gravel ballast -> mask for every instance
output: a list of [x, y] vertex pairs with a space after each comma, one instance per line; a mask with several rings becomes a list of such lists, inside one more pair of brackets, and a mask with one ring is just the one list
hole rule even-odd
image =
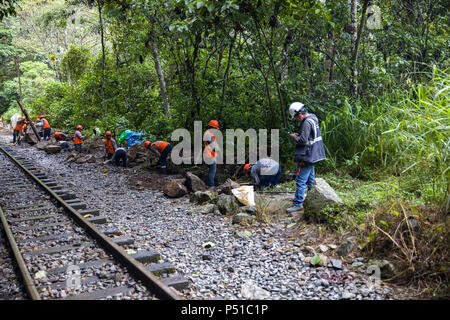
[[[188, 196], [177, 199], [170, 199], [164, 196], [162, 191], [148, 188], [135, 189], [128, 181], [145, 174], [158, 186], [165, 177], [155, 173], [151, 173], [145, 169], [106, 167], [90, 164], [63, 163], [68, 154], [63, 152], [55, 155], [49, 155], [32, 147], [21, 147], [15, 146], [15, 150], [32, 161], [50, 177], [72, 192], [90, 208], [100, 209], [100, 215], [108, 217], [108, 223], [101, 228], [118, 228], [123, 236], [130, 236], [134, 238], [134, 243], [123, 247], [137, 251], [152, 250], [161, 252], [162, 263], [168, 262], [175, 266], [176, 273], [190, 280], [190, 286], [178, 293], [186, 299], [263, 299], [284, 300], [361, 299], [380, 300], [400, 298], [396, 290], [385, 285], [373, 287], [368, 275], [352, 272], [343, 266], [342, 270], [325, 266], [311, 266], [305, 255], [304, 246], [297, 241], [288, 240], [286, 234], [288, 219], [271, 224], [256, 223], [251, 226], [244, 226], [232, 223], [231, 217], [215, 214], [189, 214], [190, 209], [198, 206], [190, 203]], [[202, 246], [208, 242], [213, 242], [213, 246], [209, 248]]]

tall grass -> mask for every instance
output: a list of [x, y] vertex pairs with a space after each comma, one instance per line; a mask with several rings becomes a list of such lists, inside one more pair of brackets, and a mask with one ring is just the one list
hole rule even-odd
[[428, 200], [449, 205], [449, 183], [450, 171], [449, 167], [450, 133], [450, 115], [449, 98], [450, 84], [449, 69], [442, 71], [434, 69], [432, 79], [429, 83], [417, 85], [408, 91], [394, 91], [380, 98], [377, 103], [367, 106], [361, 106], [359, 102], [352, 104], [346, 101], [343, 108], [329, 114], [322, 123], [322, 133], [327, 150], [328, 156], [358, 172], [368, 168], [381, 168], [388, 173], [407, 178], [409, 191], [417, 191]]

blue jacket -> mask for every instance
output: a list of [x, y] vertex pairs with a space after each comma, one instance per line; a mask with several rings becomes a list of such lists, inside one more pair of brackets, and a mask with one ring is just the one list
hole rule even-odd
[[298, 163], [299, 162], [314, 163], [326, 159], [326, 156], [323, 143], [318, 120], [314, 114], [310, 114], [300, 123], [299, 130], [299, 135], [295, 137], [296, 147], [294, 157], [294, 162]]

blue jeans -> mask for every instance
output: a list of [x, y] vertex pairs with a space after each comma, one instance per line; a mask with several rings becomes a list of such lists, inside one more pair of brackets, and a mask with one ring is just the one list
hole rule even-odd
[[16, 139], [17, 139], [19, 146], [21, 143], [21, 135], [20, 131], [14, 130], [13, 133], [13, 143], [17, 142], [16, 141]]
[[161, 173], [163, 174], [167, 174], [167, 158], [172, 149], [172, 147], [169, 143], [162, 152], [159, 160], [157, 161], [160, 163], [161, 167]]
[[45, 130], [44, 128], [43, 135], [43, 139], [45, 140], [49, 140], [51, 136], [51, 128], [46, 128]]
[[216, 171], [216, 162], [213, 163], [209, 165], [208, 180], [208, 186], [212, 187], [213, 185], [214, 187], [214, 179]]
[[260, 177], [260, 181], [259, 186], [262, 190], [270, 185], [274, 185], [275, 186], [279, 184], [280, 184], [281, 168], [281, 166], [279, 166], [279, 168], [276, 174], [272, 175], [261, 175]]
[[114, 158], [116, 167], [117, 166], [120, 166], [120, 161], [122, 158], [123, 163], [123, 167], [127, 167], [127, 158], [126, 151], [122, 150], [121, 150], [116, 151]]
[[74, 144], [74, 148], [76, 152], [77, 151], [79, 153], [83, 152], [82, 151], [82, 144]]
[[308, 189], [311, 189], [314, 181], [314, 177], [315, 173], [314, 168], [314, 164], [311, 163], [305, 164], [302, 163], [298, 165], [297, 170], [296, 184], [297, 188], [294, 198], [293, 203], [294, 206], [299, 206], [303, 205], [304, 199], [305, 188], [307, 185]]

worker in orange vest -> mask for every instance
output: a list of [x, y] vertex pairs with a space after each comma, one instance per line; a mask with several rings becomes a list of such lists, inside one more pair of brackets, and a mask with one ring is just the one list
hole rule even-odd
[[43, 114], [42, 116], [41, 114], [40, 119], [42, 121], [43, 127], [42, 125], [43, 132], [43, 136], [44, 140], [50, 140], [51, 134], [51, 127], [47, 119], [46, 120]]
[[161, 165], [161, 173], [163, 174], [167, 174], [167, 160], [168, 156], [172, 149], [172, 147], [170, 143], [163, 141], [156, 141], [152, 143], [149, 141], [145, 141], [144, 146], [157, 154], [160, 157], [156, 165]]
[[81, 130], [83, 129], [81, 125], [77, 125], [76, 130], [74, 134], [74, 147], [77, 152], [81, 153], [82, 149], [82, 144], [86, 137], [81, 135]]
[[21, 133], [25, 124], [25, 118], [23, 115], [16, 123], [16, 124], [13, 131], [13, 139], [12, 143], [16, 144], [16, 140], [17, 138], [17, 142], [20, 146], [21, 142]]
[[105, 135], [106, 135], [105, 145], [106, 151], [106, 155], [108, 160], [111, 159], [116, 151], [117, 147], [117, 143], [116, 143], [115, 139], [112, 138], [111, 133], [110, 131], [106, 131]]
[[210, 120], [208, 124], [208, 128], [205, 132], [203, 138], [204, 143], [205, 141], [205, 146], [204, 150], [205, 160], [209, 167], [208, 178], [208, 186], [214, 187], [214, 179], [216, 171], [217, 166], [216, 161], [217, 152], [221, 151], [220, 150], [218, 145], [217, 145], [215, 136], [213, 132], [213, 129], [219, 130], [219, 124], [217, 120]]
[[67, 141], [67, 135], [63, 133], [59, 132], [55, 132], [54, 136], [56, 141], [60, 144], [62, 149], [65, 150], [70, 151], [70, 149], [69, 145]]

